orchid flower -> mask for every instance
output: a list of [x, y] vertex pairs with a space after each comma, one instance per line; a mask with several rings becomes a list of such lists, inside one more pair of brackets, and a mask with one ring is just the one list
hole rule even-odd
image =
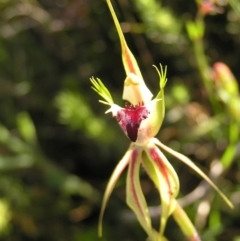
[[[120, 40], [122, 51], [122, 58], [124, 67], [126, 74], [126, 79], [124, 80], [123, 99], [129, 103], [125, 107], [121, 107], [114, 103], [112, 96], [100, 79], [90, 78], [93, 85], [93, 89], [104, 99], [99, 101], [111, 107], [105, 113], [111, 112], [113, 117], [115, 117], [123, 131], [131, 142], [130, 146], [114, 170], [107, 185], [103, 198], [99, 221], [99, 235], [102, 236], [102, 221], [105, 208], [110, 196], [119, 177], [128, 165], [126, 192], [126, 202], [136, 215], [137, 219], [151, 241], [165, 241], [164, 232], [169, 216], [172, 215], [187, 238], [192, 241], [200, 240], [199, 236], [193, 225], [182, 208], [177, 202], [176, 198], [179, 192], [179, 179], [174, 169], [163, 153], [159, 148], [169, 153], [193, 169], [211, 185], [220, 195], [231, 208], [231, 203], [219, 189], [190, 159], [166, 146], [154, 137], [158, 133], [164, 118], [165, 109], [164, 98], [164, 87], [167, 81], [166, 74], [166, 69], [160, 65], [160, 68], [155, 67], [159, 76], [159, 92], [153, 100], [153, 95], [146, 85], [144, 81], [136, 60], [127, 45], [119, 23], [112, 6], [110, 0], [106, 0], [115, 24]], [[150, 178], [154, 183], [160, 195], [161, 207], [160, 226], [158, 232], [153, 228], [151, 223], [151, 219], [146, 201], [140, 183], [140, 167], [143, 166]]]

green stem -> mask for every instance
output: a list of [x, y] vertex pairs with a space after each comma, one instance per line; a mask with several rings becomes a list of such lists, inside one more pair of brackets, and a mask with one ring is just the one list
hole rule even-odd
[[216, 98], [215, 98], [213, 81], [211, 79], [210, 69], [205, 53], [203, 38], [205, 30], [204, 16], [199, 12], [198, 12], [196, 16], [195, 21], [191, 23], [188, 30], [188, 34], [191, 41], [192, 41], [194, 54], [198, 69], [209, 99], [214, 112], [217, 113], [220, 108], [219, 104]]
[[239, 18], [240, 16], [240, 6], [238, 0], [229, 0], [229, 4], [230, 4], [232, 8], [238, 16]]
[[201, 240], [194, 226], [181, 206], [180, 206], [177, 202], [176, 207], [173, 213], [173, 216], [176, 222], [177, 222], [185, 236], [187, 237], [189, 241], [201, 241]]
[[[210, 68], [208, 64], [204, 50], [203, 38], [202, 37], [194, 40], [193, 41], [193, 46], [195, 57], [197, 64], [198, 69], [200, 73], [203, 83], [210, 101], [212, 107], [215, 112], [217, 112], [219, 105], [217, 101], [216, 100], [214, 93], [212, 81], [209, 76], [210, 76]], [[203, 21], [201, 20], [196, 20], [199, 21]]]
[[237, 146], [238, 141], [240, 132], [239, 123], [235, 121], [234, 122], [230, 124], [229, 129], [229, 142], [228, 146], [224, 152], [220, 160], [224, 168], [225, 169], [226, 169], [231, 165], [235, 155], [236, 154]]

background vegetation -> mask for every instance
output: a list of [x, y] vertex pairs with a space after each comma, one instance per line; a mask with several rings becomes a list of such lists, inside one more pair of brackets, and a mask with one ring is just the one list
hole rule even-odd
[[[121, 60], [120, 44], [107, 6], [103, 0], [0, 0], [0, 220], [0, 240], [13, 241], [27, 240], [46, 241], [94, 241], [98, 240], [131, 241], [145, 240], [145, 235], [125, 203], [125, 177], [122, 177], [110, 200], [104, 219], [104, 239], [97, 238], [97, 223], [102, 194], [112, 170], [127, 148], [129, 141], [122, 133], [116, 121], [103, 112], [107, 109], [98, 102], [98, 97], [91, 89], [89, 80], [91, 76], [99, 77], [113, 93], [114, 100], [119, 104], [125, 105], [121, 99], [123, 82], [125, 75]], [[239, 89], [236, 85], [234, 95], [228, 88], [234, 81], [225, 81], [228, 76], [227, 71], [223, 73], [223, 79], [217, 80], [212, 67], [215, 62], [223, 62], [229, 66], [237, 79], [240, 80], [240, 4], [238, 0], [220, 1], [212, 4], [210, 0], [196, 2], [189, 0], [112, 0], [129, 45], [139, 62], [148, 87], [156, 94], [158, 87], [158, 76], [152, 65], [160, 63], [168, 66], [168, 81], [166, 89], [166, 119], [157, 137], [164, 143], [188, 156], [208, 174], [231, 200], [235, 206], [234, 211], [230, 210], [216, 194], [190, 170], [169, 156], [179, 175], [181, 183], [181, 201], [205, 241], [240, 241], [239, 225], [240, 221], [240, 145], [239, 141], [240, 115]], [[153, 185], [143, 171], [142, 182], [152, 213], [155, 224], [158, 225], [158, 196]], [[172, 241], [184, 239], [176, 224], [170, 219], [167, 229], [167, 235]]]

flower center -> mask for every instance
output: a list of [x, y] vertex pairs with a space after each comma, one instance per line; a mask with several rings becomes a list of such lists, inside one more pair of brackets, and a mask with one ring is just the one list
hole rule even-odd
[[117, 118], [118, 122], [131, 141], [134, 142], [137, 140], [138, 134], [138, 130], [140, 126], [142, 120], [146, 119], [148, 117], [149, 113], [149, 112], [146, 107], [146, 106], [143, 105], [143, 103], [134, 106], [126, 103], [125, 106], [125, 108], [118, 111], [117, 114]]

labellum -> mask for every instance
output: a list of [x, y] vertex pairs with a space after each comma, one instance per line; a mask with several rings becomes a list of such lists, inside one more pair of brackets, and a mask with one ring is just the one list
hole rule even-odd
[[136, 142], [138, 136], [138, 132], [141, 122], [148, 117], [149, 113], [149, 112], [145, 106], [141, 105], [140, 104], [135, 106], [127, 104], [125, 105], [125, 109], [122, 109], [117, 112], [117, 118], [118, 122], [123, 130], [132, 142]]

